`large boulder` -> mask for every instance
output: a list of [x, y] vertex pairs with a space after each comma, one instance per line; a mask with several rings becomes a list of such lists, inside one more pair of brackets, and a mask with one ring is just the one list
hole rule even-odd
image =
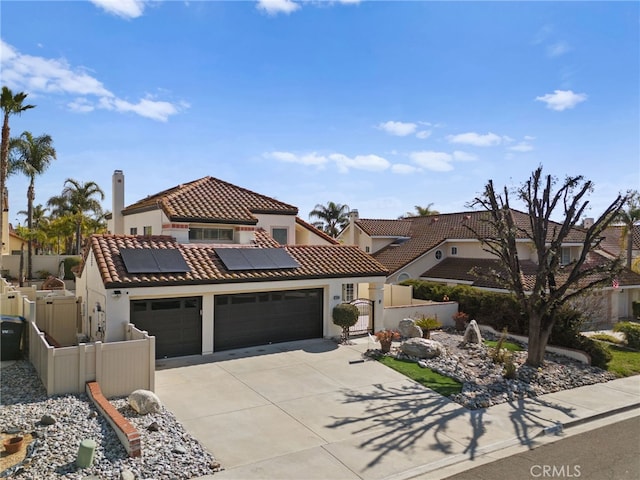
[[399, 321], [398, 329], [402, 338], [409, 338], [422, 337], [423, 333], [421, 328], [416, 325], [414, 320], [410, 318], [406, 318]]
[[140, 389], [131, 393], [128, 398], [128, 401], [130, 405], [138, 414], [145, 415], [149, 413], [157, 413], [161, 411], [162, 405], [159, 398], [154, 392], [142, 389]]
[[445, 350], [443, 345], [439, 342], [434, 340], [421, 338], [411, 338], [401, 343], [400, 350], [407, 355], [423, 359], [428, 359], [436, 357], [443, 354]]
[[471, 320], [468, 325], [465, 331], [463, 339], [463, 343], [468, 344], [482, 344], [482, 337], [476, 320]]

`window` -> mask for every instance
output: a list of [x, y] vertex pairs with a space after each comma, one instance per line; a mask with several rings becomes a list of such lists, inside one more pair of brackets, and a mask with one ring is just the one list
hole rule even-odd
[[561, 262], [560, 260], [561, 265], [566, 265], [570, 263], [571, 261], [570, 248], [568, 247], [562, 247], [561, 250]]
[[345, 302], [349, 302], [353, 300], [354, 300], [354, 284], [349, 283], [351, 284], [343, 284], [342, 287], [342, 301]]
[[134, 227], [130, 228], [130, 233], [131, 235], [135, 235], [139, 234], [137, 232], [137, 227]]
[[213, 228], [191, 227], [189, 230], [189, 241], [201, 241], [205, 242], [208, 241], [233, 241], [233, 228]]
[[457, 247], [453, 246], [451, 248], [451, 255], [456, 255], [458, 254], [458, 250]]
[[288, 242], [288, 229], [286, 228], [275, 227], [271, 229], [271, 231], [272, 237], [280, 244], [285, 246]]
[[435, 257], [438, 261], [439, 260], [442, 258], [442, 252], [441, 250], [437, 250], [435, 253]]
[[365, 252], [368, 253], [370, 253], [370, 247], [368, 246], [365, 247]]
[[143, 229], [143, 235], [147, 236], [151, 236], [152, 234], [152, 227], [150, 226], [144, 226]]
[[404, 282], [402, 281], [408, 280], [411, 278], [409, 274], [405, 272], [403, 272], [398, 277], [398, 281], [400, 282]]

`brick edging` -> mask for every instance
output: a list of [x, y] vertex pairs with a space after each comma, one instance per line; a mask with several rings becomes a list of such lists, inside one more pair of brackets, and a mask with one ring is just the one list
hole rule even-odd
[[122, 415], [104, 396], [101, 391], [99, 384], [94, 381], [86, 383], [86, 392], [102, 415], [111, 425], [130, 457], [140, 457], [142, 453], [141, 447], [140, 434], [134, 426], [127, 420]]

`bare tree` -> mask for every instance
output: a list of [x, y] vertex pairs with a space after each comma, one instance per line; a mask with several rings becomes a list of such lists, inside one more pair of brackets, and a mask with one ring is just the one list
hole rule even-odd
[[[488, 212], [486, 221], [490, 228], [474, 234], [482, 241], [485, 250], [497, 256], [506, 269], [505, 283], [516, 296], [522, 309], [529, 321], [528, 365], [539, 367], [543, 362], [545, 349], [558, 311], [564, 304], [596, 287], [610, 284], [622, 268], [621, 260], [598, 256], [597, 262], [590, 254], [600, 243], [604, 229], [616, 218], [628, 200], [629, 194], [619, 195], [587, 230], [577, 228], [585, 210], [589, 203], [585, 196], [593, 190], [593, 184], [581, 176], [567, 177], [561, 185], [550, 175], [542, 176], [542, 167], [538, 167], [527, 181], [514, 191], [516, 198], [525, 204], [528, 216], [528, 225], [516, 222], [509, 200], [509, 192], [505, 186], [502, 194], [497, 193], [491, 180], [487, 184], [483, 193], [471, 202], [471, 206], [479, 206]], [[534, 261], [537, 265], [533, 285], [526, 285], [520, 266], [517, 243], [524, 239], [532, 242], [534, 249]], [[573, 244], [580, 243], [580, 251], [577, 257], [567, 264], [562, 264], [562, 246], [570, 240]], [[551, 219], [554, 214], [562, 214], [564, 220], [556, 222]]]

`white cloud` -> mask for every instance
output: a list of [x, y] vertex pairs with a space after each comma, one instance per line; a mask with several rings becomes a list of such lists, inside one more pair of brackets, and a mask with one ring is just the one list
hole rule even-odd
[[536, 138], [536, 137], [528, 135], [525, 135], [524, 138], [524, 140], [529, 141], [535, 140]]
[[299, 9], [300, 5], [291, 0], [258, 0], [257, 8], [265, 12], [270, 15], [276, 15], [282, 13], [289, 14]]
[[380, 124], [376, 127], [392, 135], [401, 136], [406, 136], [414, 133], [418, 126], [414, 123], [404, 122], [388, 121]]
[[358, 155], [354, 157], [349, 157], [342, 154], [332, 154], [328, 156], [330, 160], [334, 161], [338, 169], [342, 173], [346, 173], [350, 168], [359, 170], [374, 171], [382, 171], [388, 169], [390, 166], [390, 162], [382, 157], [375, 155]]
[[572, 108], [587, 99], [587, 95], [583, 93], [577, 94], [570, 90], [555, 90], [554, 93], [536, 97], [535, 101], [541, 101], [546, 103], [548, 108], [557, 111], [561, 111]]
[[421, 171], [420, 169], [414, 166], [406, 164], [395, 164], [391, 166], [391, 170], [393, 173], [400, 174], [409, 174], [416, 173]]
[[416, 137], [420, 139], [425, 139], [429, 138], [432, 134], [432, 131], [430, 130], [421, 130], [416, 133]]
[[[88, 112], [96, 108], [101, 108], [121, 112], [131, 112], [147, 118], [166, 122], [170, 116], [188, 108], [187, 104], [175, 104], [168, 102], [155, 100], [148, 96], [136, 102], [131, 102], [120, 98], [106, 88], [101, 81], [91, 75], [83, 68], [70, 66], [65, 59], [51, 59], [19, 53], [11, 46], [0, 39], [0, 66], [2, 70], [3, 83], [12, 88], [36, 95], [43, 93], [79, 96], [74, 100], [66, 104], [71, 111], [82, 112]], [[98, 97], [94, 102], [86, 97]]]
[[326, 156], [318, 155], [314, 152], [309, 154], [299, 155], [289, 152], [283, 152], [277, 151], [263, 154], [264, 157], [284, 162], [301, 164], [302, 165], [322, 167], [329, 161]]
[[339, 153], [334, 153], [327, 156], [321, 155], [315, 153], [302, 154], [298, 154], [290, 152], [277, 151], [264, 153], [262, 157], [288, 163], [296, 163], [302, 165], [323, 168], [332, 161], [341, 173], [346, 173], [351, 169], [371, 171], [383, 171], [388, 169], [391, 165], [389, 161], [382, 157], [375, 155], [358, 155], [352, 157]]
[[503, 138], [493, 133], [488, 133], [484, 135], [473, 132], [466, 133], [455, 135], [449, 135], [445, 138], [451, 143], [472, 145], [473, 146], [479, 146], [483, 147], [499, 145], [503, 140]]
[[547, 46], [547, 52], [548, 56], [553, 57], [557, 57], [562, 55], [570, 51], [571, 49], [570, 45], [567, 42], [561, 41]]
[[127, 19], [140, 17], [143, 14], [145, 6], [145, 0], [89, 0], [94, 4], [107, 12]]
[[415, 163], [421, 167], [434, 171], [449, 171], [453, 169], [451, 163], [453, 159], [452, 155], [445, 152], [427, 151], [411, 152], [409, 156]]
[[529, 152], [533, 150], [535, 148], [530, 143], [526, 142], [522, 141], [524, 142], [519, 142], [519, 143], [510, 147], [509, 146], [509, 150], [519, 152]]
[[467, 152], [461, 151], [454, 151], [453, 154], [453, 159], [457, 161], [475, 161], [477, 160], [477, 156], [473, 154]]

